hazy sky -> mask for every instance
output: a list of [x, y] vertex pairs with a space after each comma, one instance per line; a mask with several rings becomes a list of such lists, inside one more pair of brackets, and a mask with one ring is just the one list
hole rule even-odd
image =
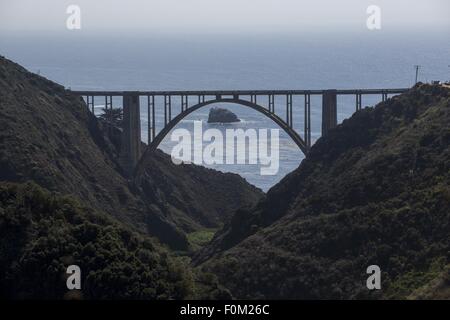
[[378, 5], [382, 11], [382, 32], [401, 31], [412, 31], [428, 29], [440, 30], [447, 34], [450, 29], [450, 0], [444, 0], [368, 0], [310, 0], [306, 1], [298, 0], [89, 0], [0, 0], [0, 30], [4, 33], [13, 33], [17, 31], [36, 32], [66, 32], [66, 8], [73, 3], [81, 8], [83, 33], [118, 32], [173, 33], [223, 33], [290, 32], [306, 33], [314, 31], [323, 32], [345, 31], [350, 32], [366, 32], [367, 6]]

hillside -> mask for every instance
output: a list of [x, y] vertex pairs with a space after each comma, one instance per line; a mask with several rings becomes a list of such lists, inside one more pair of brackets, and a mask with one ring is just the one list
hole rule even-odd
[[191, 232], [205, 228], [218, 228], [233, 215], [236, 210], [242, 207], [249, 207], [257, 203], [263, 196], [262, 191], [248, 184], [243, 178], [236, 174], [222, 172], [193, 165], [175, 165], [171, 162], [170, 157], [162, 152], [157, 152], [151, 156], [146, 157], [137, 170], [135, 183], [143, 193], [145, 199], [152, 203], [156, 203], [164, 209], [165, 215], [185, 232]]
[[[308, 156], [295, 171], [288, 175], [265, 195], [238, 176], [191, 165], [175, 166], [163, 152], [148, 153], [144, 156], [132, 180], [125, 179], [118, 164], [118, 131], [105, 130], [105, 124], [90, 113], [81, 99], [62, 87], [0, 57], [0, 298], [107, 299], [176, 299], [199, 298], [350, 299], [365, 298], [450, 299], [450, 89], [439, 86], [420, 85], [375, 107], [361, 110], [316, 143]], [[64, 269], [69, 264], [80, 264], [83, 270], [83, 292], [66, 293]], [[382, 269], [382, 290], [370, 291], [366, 288], [366, 267], [374, 263]], [[219, 229], [212, 241], [196, 253], [190, 265], [190, 257], [176, 255], [175, 250], [192, 253], [210, 239], [207, 234]], [[191, 243], [195, 233], [197, 244]]]
[[[269, 191], [264, 199], [250, 210], [240, 210], [215, 237], [210, 245], [198, 254], [195, 261], [201, 270], [213, 272], [236, 298], [331, 299], [449, 297], [448, 267], [450, 260], [450, 90], [439, 86], [418, 85], [407, 93], [393, 98], [372, 108], [363, 109], [316, 143], [300, 166]], [[366, 268], [374, 263], [382, 269], [382, 290], [370, 291], [366, 288]]]
[[[194, 291], [193, 275], [179, 259], [172, 258], [155, 241], [130, 230], [107, 216], [82, 205], [75, 199], [52, 194], [33, 183], [17, 184], [0, 182], [0, 299], [130, 299], [182, 299], [193, 295]], [[66, 268], [72, 264], [79, 265], [82, 271], [82, 291], [68, 291], [65, 284]]]
[[[124, 178], [118, 165], [116, 146], [105, 133], [101, 122], [90, 113], [81, 99], [59, 85], [27, 71], [13, 62], [0, 57], [0, 158], [0, 180], [20, 183], [31, 181], [48, 190], [63, 195], [71, 195], [92, 209], [106, 213], [138, 231], [158, 238], [175, 249], [189, 249], [186, 233], [197, 229], [220, 226], [239, 205], [253, 205], [261, 196], [262, 192], [251, 186], [238, 176], [221, 173], [193, 166], [174, 167], [169, 158], [160, 154], [148, 156], [147, 162], [150, 168], [141, 168], [146, 177], [137, 177], [139, 182], [145, 181], [144, 188]], [[242, 197], [225, 196], [229, 190], [233, 196], [242, 193]], [[173, 171], [184, 179], [175, 180]]]

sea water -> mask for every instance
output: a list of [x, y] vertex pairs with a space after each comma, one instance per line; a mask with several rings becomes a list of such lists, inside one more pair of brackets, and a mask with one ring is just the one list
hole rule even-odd
[[[74, 90], [224, 90], [275, 89], [343, 89], [366, 88], [392, 88], [411, 87], [414, 82], [414, 65], [421, 65], [419, 81], [449, 80], [449, 63], [450, 43], [444, 39], [427, 35], [411, 37], [368, 33], [359, 35], [313, 35], [275, 35], [167, 36], [114, 37], [110, 36], [4, 37], [0, 40], [0, 53], [29, 69]], [[203, 121], [204, 129], [215, 128], [223, 131], [229, 128], [273, 129], [278, 127], [272, 121], [256, 111], [238, 105], [229, 104], [207, 106], [189, 115], [175, 128], [186, 128], [192, 130], [194, 120]], [[280, 162], [278, 174], [270, 176], [261, 176], [259, 165], [227, 164], [208, 166], [221, 171], [237, 173], [256, 186], [266, 191], [300, 164], [304, 156], [284, 131], [280, 131]], [[237, 114], [242, 121], [234, 124], [207, 124], [209, 108], [218, 106], [227, 108]], [[321, 97], [311, 96], [312, 144], [321, 136]], [[350, 117], [355, 110], [355, 98], [351, 96], [338, 97], [338, 122]], [[293, 125], [303, 137], [303, 97], [293, 97]], [[146, 101], [143, 97], [141, 111], [142, 141], [147, 142], [147, 114]], [[156, 98], [156, 117], [157, 131], [162, 129], [164, 118], [162, 98]], [[285, 119], [285, 97], [276, 97], [276, 114]], [[363, 96], [363, 106], [373, 106], [382, 99], [377, 96]], [[174, 144], [168, 135], [160, 145], [161, 150], [170, 153]], [[175, 98], [172, 102], [172, 117], [180, 111], [182, 102]], [[98, 98], [96, 102], [96, 109], [99, 113], [105, 101]], [[113, 104], [119, 108], [122, 103], [119, 98], [113, 98]], [[261, 100], [260, 104], [267, 105], [267, 101]]]

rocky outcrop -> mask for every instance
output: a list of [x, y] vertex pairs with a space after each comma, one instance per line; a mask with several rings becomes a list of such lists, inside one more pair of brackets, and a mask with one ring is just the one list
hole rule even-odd
[[232, 112], [226, 109], [220, 108], [212, 108], [209, 113], [208, 122], [209, 123], [229, 123], [240, 122], [240, 119]]

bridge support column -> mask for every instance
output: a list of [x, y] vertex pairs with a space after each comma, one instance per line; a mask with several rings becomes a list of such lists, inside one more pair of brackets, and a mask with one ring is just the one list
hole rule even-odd
[[147, 95], [147, 115], [148, 129], [147, 127], [148, 133], [148, 145], [152, 142], [155, 137], [155, 96], [151, 95]]
[[322, 136], [326, 136], [330, 130], [337, 126], [337, 95], [336, 90], [325, 90], [322, 96]]
[[292, 104], [293, 106], [292, 100], [292, 94], [288, 94], [286, 97], [286, 121], [289, 127], [292, 128]]
[[357, 92], [356, 95], [356, 111], [358, 111], [362, 109], [362, 94], [359, 92]]
[[269, 94], [269, 112], [273, 113], [275, 112], [274, 109], [274, 104], [275, 106], [274, 100], [274, 96], [273, 94]]
[[120, 163], [123, 169], [128, 176], [131, 177], [136, 166], [140, 158], [141, 152], [141, 139], [140, 116], [140, 106], [139, 95], [134, 93], [128, 93], [123, 96], [123, 129], [120, 154]]
[[95, 104], [94, 101], [94, 96], [91, 96], [87, 95], [86, 98], [86, 102], [88, 109], [90, 109], [93, 115], [95, 115], [94, 104]]
[[306, 94], [305, 95], [305, 99], [304, 108], [305, 106], [304, 115], [304, 138], [306, 145], [308, 149], [311, 147], [311, 109], [310, 94], [308, 93]]

